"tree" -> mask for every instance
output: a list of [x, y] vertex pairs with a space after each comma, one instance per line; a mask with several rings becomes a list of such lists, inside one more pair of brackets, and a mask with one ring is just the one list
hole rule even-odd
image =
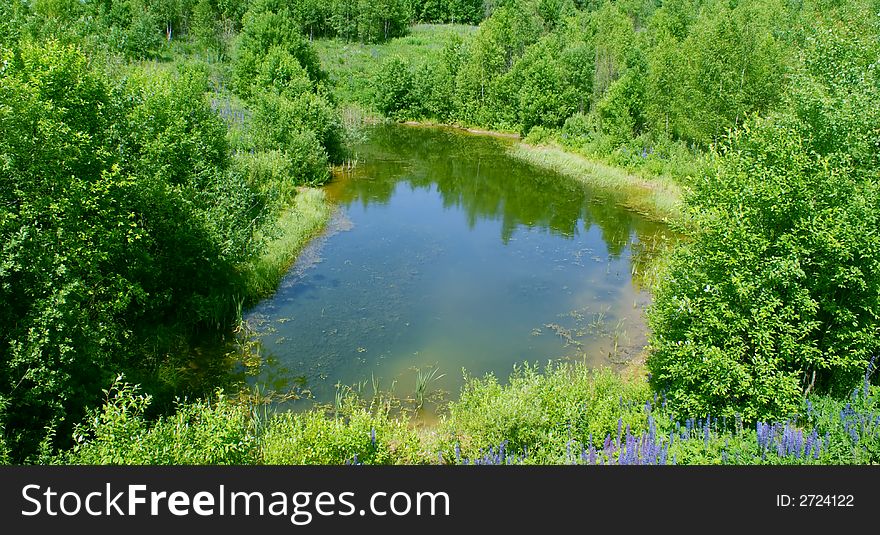
[[315, 84], [324, 78], [317, 55], [308, 42], [300, 35], [299, 28], [295, 25], [287, 12], [276, 12], [271, 10], [271, 6], [265, 7], [255, 5], [245, 14], [242, 31], [239, 37], [238, 51], [233, 68], [234, 80], [238, 92], [244, 96], [249, 96], [253, 82], [256, 77], [264, 58], [273, 47], [280, 47], [296, 59], [299, 64], [305, 69], [311, 81]]
[[402, 119], [408, 116], [415, 104], [413, 96], [413, 75], [408, 66], [401, 58], [394, 56], [384, 62], [376, 76], [376, 105], [378, 110], [389, 117]]
[[652, 351], [647, 363], [655, 383], [682, 415], [740, 415], [747, 420], [781, 418], [794, 413], [807, 392], [827, 392], [844, 396], [862, 381], [869, 361], [880, 349], [876, 334], [880, 326], [880, 239], [872, 230], [880, 224], [880, 176], [878, 172], [880, 137], [880, 77], [874, 67], [880, 55], [877, 45], [862, 37], [821, 27], [813, 36], [814, 43], [800, 67], [783, 112], [764, 118], [754, 117], [730, 136], [714, 170], [699, 182], [689, 203], [693, 208], [692, 242], [676, 252], [657, 290], [650, 317]]
[[722, 2], [711, 6], [693, 27], [692, 31], [682, 45], [682, 56], [685, 60], [682, 76], [684, 87], [676, 99], [677, 135], [706, 145], [719, 139], [727, 130], [740, 124], [750, 113], [766, 111], [779, 102], [782, 93], [784, 76], [786, 70], [784, 50], [775, 37], [770, 22], [775, 18], [773, 4], [741, 3], [732, 9]]
[[212, 49], [219, 48], [220, 42], [218, 38], [218, 23], [211, 0], [199, 0], [194, 7], [190, 29], [191, 34], [200, 45], [205, 48]]

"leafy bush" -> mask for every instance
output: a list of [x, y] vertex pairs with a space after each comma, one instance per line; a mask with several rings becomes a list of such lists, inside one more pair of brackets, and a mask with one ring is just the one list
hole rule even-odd
[[392, 118], [400, 120], [414, 116], [413, 109], [415, 103], [413, 95], [414, 89], [413, 74], [407, 63], [398, 57], [391, 57], [382, 64], [375, 77], [375, 84], [376, 108], [382, 113]]
[[[295, 173], [295, 182], [301, 184], [321, 184], [329, 178], [329, 158], [318, 137], [307, 122], [312, 119], [317, 126], [324, 125], [317, 124], [321, 117], [305, 117], [311, 94], [306, 94], [296, 100], [292, 101], [284, 97], [267, 93], [256, 101], [252, 125], [254, 141], [259, 150], [281, 150], [289, 160]], [[323, 126], [330, 140], [336, 140], [336, 130], [331, 126]], [[315, 107], [320, 112], [321, 108]]]
[[[880, 311], [880, 237], [869, 230], [880, 224], [880, 195], [876, 151], [865, 150], [871, 145], [879, 148], [877, 73], [870, 71], [855, 79], [840, 76], [832, 62], [828, 73], [803, 73], [807, 95], [794, 94], [790, 108], [794, 114], [754, 120], [731, 136], [715, 170], [695, 185], [693, 242], [676, 253], [658, 290], [651, 316], [653, 352], [648, 362], [657, 388], [665, 390], [677, 410], [686, 415], [740, 415], [747, 420], [782, 417], [794, 411], [807, 391], [846, 393], [854, 386], [869, 359], [880, 350], [877, 334]], [[850, 47], [878, 58], [876, 48]]]
[[313, 86], [306, 70], [292, 54], [281, 46], [273, 46], [263, 59], [254, 83], [259, 87], [276, 93], [287, 98], [295, 98], [312, 90]]
[[85, 408], [95, 404], [112, 368], [145, 378], [165, 363], [169, 341], [159, 333], [178, 327], [181, 335], [226, 324], [235, 316], [243, 285], [237, 267], [260, 251], [253, 239], [254, 227], [263, 221], [265, 200], [245, 180], [229, 171], [224, 126], [205, 99], [206, 78], [199, 71], [183, 70], [177, 78], [148, 71], [133, 74], [125, 83], [113, 85], [91, 68], [84, 54], [73, 47], [52, 42], [23, 46], [18, 60], [7, 63], [0, 73], [0, 94], [5, 105], [0, 109], [0, 256], [0, 297], [7, 305], [0, 313], [4, 328], [0, 333], [0, 391], [8, 401], [0, 416], [7, 444], [19, 462], [36, 451], [46, 437], [63, 444]]
[[286, 206], [294, 197], [298, 183], [296, 177], [296, 172], [291, 161], [284, 151], [276, 150], [253, 152], [239, 152], [234, 155], [232, 161], [232, 168], [246, 180], [250, 187], [259, 189], [273, 207], [279, 207]]
[[324, 76], [321, 70], [319, 59], [310, 44], [300, 35], [299, 30], [287, 11], [271, 5], [271, 1], [254, 4], [244, 17], [242, 31], [238, 38], [236, 56], [233, 68], [233, 76], [236, 89], [244, 97], [250, 96], [252, 88], [267, 55], [276, 47], [293, 57], [305, 70], [313, 83], [319, 82]]
[[103, 407], [92, 415], [84, 425], [78, 426], [75, 433], [76, 445], [70, 453], [60, 458], [67, 464], [154, 464], [167, 465], [248, 464], [258, 461], [256, 442], [249, 413], [243, 405], [235, 404], [219, 391], [213, 401], [179, 402], [174, 413], [153, 423], [146, 420], [144, 414], [151, 402], [151, 397], [140, 393], [138, 388], [122, 381], [120, 376], [109, 390], [105, 390], [106, 398]]
[[164, 41], [161, 31], [162, 22], [157, 14], [137, 2], [113, 2], [107, 17], [109, 25], [108, 42], [112, 48], [122, 53], [127, 57], [133, 59], [143, 59], [153, 57], [161, 47]]

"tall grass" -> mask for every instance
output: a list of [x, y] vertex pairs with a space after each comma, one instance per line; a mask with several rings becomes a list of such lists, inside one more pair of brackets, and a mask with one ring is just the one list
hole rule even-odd
[[322, 190], [311, 188], [302, 188], [296, 195], [290, 208], [285, 210], [272, 229], [265, 252], [250, 265], [246, 272], [246, 280], [247, 294], [253, 299], [271, 294], [277, 287], [282, 278], [309, 240], [321, 231], [329, 219], [332, 209]]
[[620, 168], [601, 163], [554, 145], [532, 145], [524, 143], [518, 143], [510, 146], [508, 154], [517, 159], [538, 167], [556, 172], [590, 186], [620, 193], [621, 203], [629, 208], [659, 220], [676, 220], [681, 218], [683, 188], [668, 176], [659, 176], [646, 178]]
[[438, 367], [433, 367], [427, 370], [418, 369], [416, 375], [416, 384], [415, 391], [416, 409], [417, 411], [423, 408], [426, 396], [430, 383], [440, 379], [446, 375], [444, 374], [437, 375], [439, 371]]

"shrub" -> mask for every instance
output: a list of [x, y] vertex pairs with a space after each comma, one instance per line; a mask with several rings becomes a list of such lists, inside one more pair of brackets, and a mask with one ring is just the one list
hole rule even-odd
[[268, 199], [271, 206], [276, 207], [286, 206], [289, 201], [293, 199], [296, 191], [297, 177], [291, 160], [284, 151], [278, 150], [247, 152], [236, 153], [232, 160], [232, 166], [236, 173], [243, 177], [251, 187], [257, 189]]
[[307, 102], [315, 95], [305, 94], [293, 101], [281, 96], [265, 93], [255, 104], [252, 128], [256, 147], [261, 150], [279, 150], [284, 152], [295, 174], [294, 180], [298, 184], [321, 184], [329, 178], [328, 155], [315, 131], [309, 128], [313, 125], [322, 128], [324, 134], [331, 140], [337, 140], [337, 132], [332, 124], [321, 124], [321, 105], [316, 106], [317, 113], [307, 117], [309, 104]]
[[376, 108], [383, 114], [397, 120], [401, 120], [412, 116], [412, 110], [415, 104], [414, 93], [414, 76], [407, 63], [399, 57], [392, 57], [381, 65], [375, 79]]
[[256, 439], [251, 424], [250, 415], [244, 406], [232, 402], [219, 391], [213, 400], [200, 400], [193, 402], [179, 401], [174, 413], [151, 424], [144, 415], [152, 400], [150, 396], [141, 394], [138, 387], [125, 383], [121, 375], [105, 393], [107, 397], [102, 408], [98, 410], [75, 432], [76, 444], [73, 450], [62, 458], [64, 462], [72, 464], [151, 464], [172, 465], [241, 464], [254, 463], [257, 459]]
[[273, 46], [263, 59], [254, 82], [257, 87], [271, 91], [288, 98], [294, 98], [312, 90], [313, 85], [308, 76], [308, 72], [302, 66], [295, 56], [280, 46]]
[[[689, 201], [694, 210], [693, 242], [676, 253], [657, 291], [650, 317], [653, 351], [648, 361], [657, 388], [668, 391], [669, 399], [683, 415], [740, 415], [747, 420], [782, 417], [796, 409], [805, 392], [847, 393], [857, 381], [868, 360], [880, 350], [877, 330], [880, 325], [880, 236], [870, 230], [880, 225], [880, 195], [876, 151], [865, 150], [869, 145], [880, 146], [880, 134], [876, 129], [880, 105], [876, 72], [864, 68], [861, 76], [840, 76], [843, 65], [827, 60], [819, 69], [809, 60], [789, 104], [791, 113], [753, 121], [731, 136], [715, 169], [695, 184], [695, 193]], [[878, 50], [860, 45], [861, 37], [850, 39], [847, 66], [860, 57], [878, 58]], [[830, 39], [842, 46], [835, 34], [820, 32], [821, 40]]]

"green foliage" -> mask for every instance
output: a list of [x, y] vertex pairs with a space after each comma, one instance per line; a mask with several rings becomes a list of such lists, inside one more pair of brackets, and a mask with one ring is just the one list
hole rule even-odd
[[732, 135], [715, 170], [698, 183], [691, 204], [695, 208], [694, 242], [678, 251], [657, 291], [651, 318], [654, 350], [648, 362], [658, 388], [668, 390], [669, 399], [682, 414], [740, 414], [748, 420], [777, 417], [794, 411], [806, 391], [847, 393], [857, 381], [869, 358], [876, 354], [880, 287], [880, 242], [872, 231], [880, 217], [876, 148], [880, 142], [876, 109], [880, 106], [875, 69], [862, 70], [859, 76], [845, 76], [852, 63], [872, 66], [878, 57], [876, 47], [859, 46], [861, 39], [837, 35], [820, 31], [816, 38], [846, 51], [847, 61], [822, 63], [818, 73], [812, 68], [819, 63], [807, 59], [801, 89], [792, 95], [791, 114], [754, 120]]
[[160, 29], [162, 22], [159, 16], [140, 1], [133, 0], [129, 2], [113, 2], [108, 12], [104, 13], [109, 29], [109, 33], [107, 37], [110, 47], [132, 59], [143, 59], [155, 56], [163, 43], [163, 36]]
[[18, 462], [35, 453], [46, 437], [62, 445], [85, 408], [93, 405], [110, 369], [125, 370], [139, 377], [148, 377], [164, 364], [167, 342], [160, 334], [175, 324], [191, 332], [226, 325], [238, 312], [243, 282], [236, 266], [250, 260], [260, 250], [253, 234], [267, 216], [264, 197], [242, 177], [229, 171], [224, 126], [205, 99], [206, 79], [203, 73], [185, 69], [175, 77], [150, 70], [134, 71], [126, 82], [114, 86], [93, 70], [78, 49], [51, 42], [24, 46], [18, 60], [9, 62], [0, 74], [0, 133], [0, 233], [4, 245], [0, 251], [0, 295], [7, 306], [0, 314], [5, 327], [0, 335], [0, 392], [8, 401], [0, 416], [7, 444]]
[[273, 46], [263, 59], [254, 82], [257, 87], [264, 88], [287, 98], [295, 98], [304, 93], [311, 92], [313, 85], [306, 70], [292, 54], [284, 48], [279, 46]]
[[135, 102], [127, 118], [131, 134], [131, 138], [126, 148], [129, 152], [128, 160], [139, 164], [134, 172], [146, 176], [161, 176], [174, 185], [199, 187], [226, 166], [227, 150], [224, 123], [210, 107], [204, 97], [208, 84], [204, 73], [192, 68], [183, 68], [174, 76], [155, 70], [144, 70], [136, 73], [128, 79]]
[[211, 0], [198, 0], [193, 9], [189, 32], [201, 47], [208, 49], [216, 49], [220, 47], [219, 30], [217, 17]]
[[526, 452], [536, 462], [557, 462], [564, 454], [568, 442], [573, 440], [585, 444], [592, 440], [601, 441], [608, 433], [617, 433], [618, 419], [623, 418], [625, 424], [640, 429], [646, 419], [641, 409], [650, 392], [646, 383], [626, 381], [609, 370], [591, 370], [585, 366], [549, 366], [543, 373], [533, 366], [525, 366], [516, 370], [510, 377], [507, 385], [502, 386], [495, 377], [490, 375], [480, 379], [468, 378], [458, 400], [450, 404], [448, 417], [440, 424], [441, 446], [445, 458], [453, 458], [452, 451], [457, 444], [463, 457], [476, 457], [489, 448], [506, 442], [508, 451], [520, 454]]
[[282, 150], [291, 163], [291, 168], [296, 170], [296, 182], [306, 184], [319, 184], [325, 182], [329, 177], [328, 156], [316, 134], [305, 121], [310, 118], [304, 116], [310, 104], [309, 99], [316, 98], [311, 94], [304, 94], [299, 98], [292, 101], [283, 97], [266, 93], [256, 101], [253, 120], [254, 139], [258, 150]]
[[420, 445], [416, 434], [403, 420], [390, 417], [386, 409], [378, 408], [372, 411], [353, 395], [342, 397], [342, 403], [334, 416], [326, 416], [319, 409], [297, 414], [290, 413], [280, 414], [273, 418], [262, 441], [262, 459], [265, 464], [318, 464], [325, 465], [353, 463], [373, 465], [384, 464], [410, 464], [417, 462]]
[[151, 423], [145, 419], [145, 413], [152, 400], [150, 396], [142, 394], [137, 387], [123, 382], [120, 376], [109, 390], [105, 390], [106, 399], [102, 408], [94, 412], [83, 425], [78, 426], [75, 432], [76, 446], [61, 458], [65, 464], [207, 465], [249, 464], [258, 461], [258, 449], [250, 413], [244, 405], [232, 401], [221, 392], [216, 393], [213, 401], [201, 400], [193, 402], [179, 401], [173, 414]]
[[21, 32], [28, 15], [28, 4], [19, 0], [0, 0], [0, 49], [16, 44], [21, 36]]
[[509, 102], [512, 98], [510, 84], [501, 83], [497, 88], [494, 82], [512, 67], [516, 59], [522, 56], [528, 46], [537, 41], [541, 33], [541, 21], [536, 15], [527, 11], [502, 6], [480, 25], [480, 29], [469, 43], [467, 59], [463, 64], [456, 76], [456, 105], [458, 109], [457, 116], [461, 121], [493, 125], [497, 122], [498, 111], [503, 109], [502, 103]]
[[376, 106], [380, 112], [390, 117], [402, 119], [411, 116], [414, 103], [413, 75], [408, 65], [398, 57], [392, 57], [383, 64], [376, 76], [375, 82], [376, 88]]
[[543, 40], [530, 48], [525, 54], [500, 81], [498, 85], [507, 86], [505, 93], [516, 95], [511, 102], [515, 108], [512, 114], [512, 121], [520, 125], [523, 132], [527, 132], [535, 126], [560, 127], [569, 116], [576, 111], [579, 103], [579, 96], [572, 84], [567, 83], [566, 66], [562, 59], [562, 44], [557, 38]]
[[[88, 68], [84, 57], [71, 48], [50, 44], [44, 47], [23, 47], [20, 61], [7, 63], [0, 76], [0, 230], [3, 244], [0, 263], [0, 295], [5, 305], [0, 315], [4, 328], [0, 333], [0, 392], [7, 400], [0, 418], [12, 451], [34, 451], [44, 429], [60, 426], [68, 411], [75, 415], [90, 401], [89, 387], [103, 380], [100, 368], [110, 357], [109, 348], [121, 334], [112, 318], [127, 305], [132, 296], [122, 274], [105, 273], [100, 266], [112, 263], [127, 241], [137, 239], [138, 229], [130, 225], [129, 212], [113, 209], [135, 196], [131, 183], [107, 169], [108, 126], [113, 112], [110, 91]], [[94, 227], [83, 225], [83, 221], [94, 221]]]
[[291, 160], [283, 150], [270, 150], [269, 151], [239, 152], [234, 155], [232, 161], [232, 169], [247, 181], [248, 187], [256, 189], [265, 197], [271, 206], [287, 206], [296, 194], [296, 189], [302, 178], [297, 179], [297, 173], [300, 169], [295, 169]]
[[[290, 17], [300, 29], [311, 40], [317, 37], [337, 37], [347, 40], [356, 40], [367, 43], [383, 42], [406, 34], [412, 17], [411, 2], [406, 0], [295, 0], [284, 4], [284, 8]], [[264, 4], [270, 4], [280, 11], [281, 4], [274, 0], [267, 0]]]
[[413, 0], [413, 17], [420, 22], [463, 24], [477, 24], [484, 18], [485, 10], [485, 0]]
[[324, 76], [313, 48], [300, 35], [287, 10], [268, 1], [254, 4], [245, 16], [234, 71], [240, 94], [252, 98], [254, 113], [251, 128], [253, 142], [257, 150], [282, 151], [288, 160], [296, 182], [300, 184], [320, 184], [329, 179], [328, 162], [340, 162], [344, 156], [342, 123], [337, 112], [321, 91], [317, 90]]
[[293, 57], [308, 74], [310, 80], [315, 84], [323, 78], [319, 61], [312, 47], [299, 33], [299, 29], [286, 10], [272, 11], [271, 2], [254, 3], [250, 10], [244, 15], [242, 31], [238, 38], [236, 57], [233, 69], [233, 75], [235, 86], [239, 93], [246, 97], [250, 95], [252, 86], [267, 56], [276, 46]]
[[[672, 109], [676, 118], [673, 130], [677, 135], [704, 144], [718, 140], [728, 129], [739, 125], [753, 112], [763, 113], [778, 103], [781, 96], [786, 69], [784, 49], [775, 35], [781, 9], [772, 2], [754, 2], [739, 3], [733, 9], [722, 2], [712, 5], [695, 24], [681, 46], [681, 55], [688, 60], [683, 63], [682, 84], [677, 86]], [[656, 92], [664, 88], [650, 88]]]

